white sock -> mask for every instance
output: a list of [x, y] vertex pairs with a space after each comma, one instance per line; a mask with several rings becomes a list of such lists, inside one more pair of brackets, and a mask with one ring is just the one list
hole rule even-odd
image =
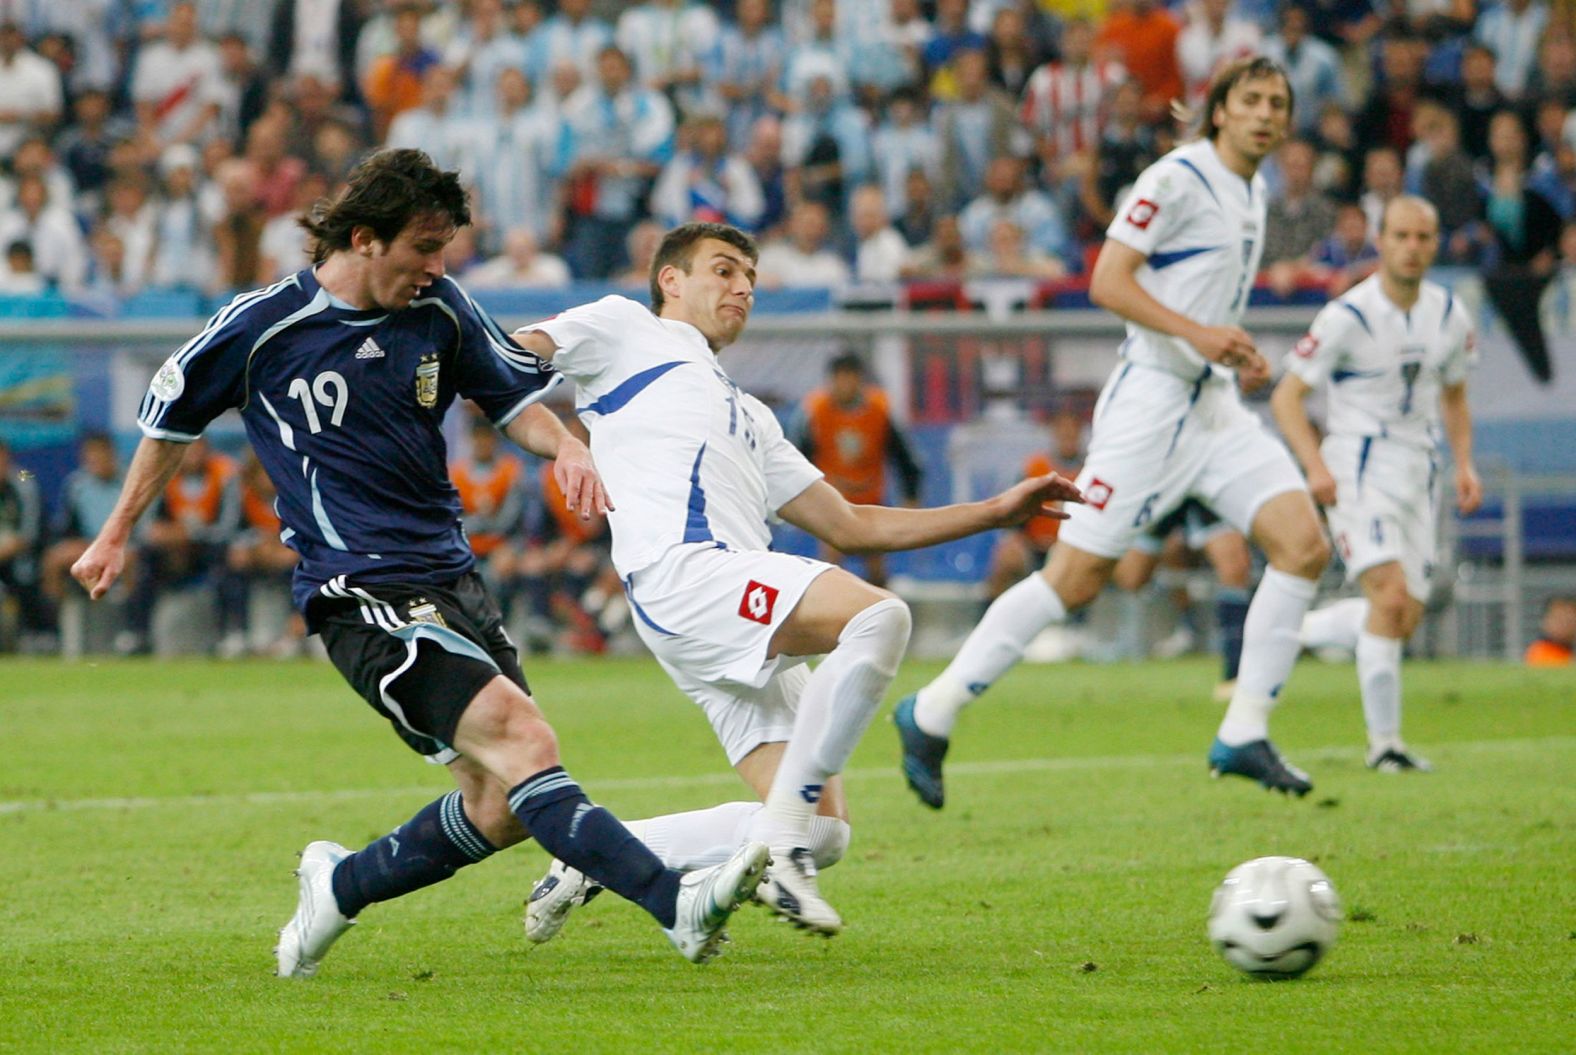
[[1242, 656], [1234, 695], [1218, 731], [1219, 740], [1231, 747], [1267, 737], [1268, 716], [1295, 662], [1299, 649], [1299, 628], [1316, 591], [1316, 582], [1271, 568], [1266, 569], [1255, 592], [1245, 620]]
[[826, 779], [842, 770], [877, 709], [906, 649], [912, 620], [907, 605], [894, 597], [868, 607], [849, 620], [839, 637], [838, 646], [814, 669], [800, 697], [794, 727], [762, 812], [754, 827], [769, 844], [807, 846], [812, 820]]
[[1338, 601], [1307, 613], [1301, 624], [1300, 642], [1303, 647], [1311, 649], [1335, 648], [1351, 651], [1357, 649], [1358, 635], [1366, 624], [1369, 607], [1366, 598], [1354, 597]]
[[[660, 858], [664, 866], [682, 871], [691, 871], [723, 863], [744, 843], [756, 818], [764, 808], [761, 802], [735, 801], [704, 809], [625, 822], [625, 826]], [[850, 824], [838, 818], [816, 815], [811, 819], [809, 847], [818, 870], [831, 867], [843, 857], [851, 838]]]
[[1003, 593], [993, 602], [952, 661], [938, 677], [916, 694], [915, 719], [921, 730], [935, 737], [949, 737], [963, 707], [988, 689], [998, 679], [1020, 661], [1028, 644], [1051, 623], [1065, 621], [1067, 612], [1061, 600], [1042, 575], [1036, 571]]
[[1403, 644], [1401, 640], [1372, 634], [1365, 629], [1359, 635], [1356, 645], [1356, 661], [1363, 709], [1370, 746], [1374, 748], [1400, 747], [1401, 718], [1401, 664]]

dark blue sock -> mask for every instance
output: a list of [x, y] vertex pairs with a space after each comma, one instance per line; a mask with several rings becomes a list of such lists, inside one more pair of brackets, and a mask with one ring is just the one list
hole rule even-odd
[[508, 792], [511, 808], [530, 834], [550, 854], [618, 894], [642, 906], [666, 928], [673, 927], [680, 873], [664, 868], [660, 860], [607, 810], [591, 803], [577, 783], [556, 765], [529, 778]]
[[1242, 650], [1244, 626], [1251, 598], [1249, 591], [1237, 588], [1221, 588], [1216, 595], [1216, 611], [1222, 661], [1223, 680], [1232, 681], [1237, 679]]
[[488, 857], [497, 849], [465, 816], [460, 792], [456, 790], [427, 805], [405, 824], [340, 862], [332, 877], [333, 890], [341, 912], [352, 919], [369, 904], [389, 900], [451, 877], [458, 869]]

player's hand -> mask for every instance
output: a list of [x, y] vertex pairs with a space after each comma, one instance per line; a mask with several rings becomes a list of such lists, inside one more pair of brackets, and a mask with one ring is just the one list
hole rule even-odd
[[1329, 507], [1336, 504], [1337, 490], [1336, 483], [1333, 476], [1325, 466], [1321, 465], [1308, 470], [1306, 476], [1309, 490], [1316, 503], [1322, 507]]
[[99, 600], [121, 576], [125, 565], [125, 545], [106, 541], [101, 538], [95, 540], [73, 564], [70, 570], [71, 575], [89, 594], [92, 600]]
[[1468, 463], [1456, 466], [1455, 477], [1456, 501], [1458, 511], [1463, 515], [1469, 515], [1477, 511], [1482, 503], [1483, 491], [1480, 479], [1473, 465]]
[[996, 506], [994, 519], [997, 527], [1016, 527], [1037, 516], [1066, 519], [1068, 514], [1051, 503], [1084, 502], [1084, 496], [1073, 482], [1054, 472], [1024, 479], [991, 500]]
[[589, 450], [582, 441], [567, 435], [560, 442], [554, 465], [555, 480], [564, 496], [569, 510], [578, 514], [583, 521], [589, 521], [594, 515], [604, 515], [614, 508], [595, 466]]
[[1236, 371], [1244, 389], [1251, 391], [1269, 379], [1269, 367], [1250, 336], [1239, 327], [1203, 327], [1191, 338], [1191, 342], [1204, 357], [1211, 362]]

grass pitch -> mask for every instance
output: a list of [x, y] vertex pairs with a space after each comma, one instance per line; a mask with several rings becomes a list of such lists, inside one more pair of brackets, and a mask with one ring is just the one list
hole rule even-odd
[[[1289, 801], [1241, 780], [1208, 781], [1203, 759], [1220, 710], [1207, 702], [1211, 666], [1203, 660], [1130, 666], [1020, 667], [963, 719], [950, 764], [948, 809], [938, 814], [919, 807], [897, 776], [895, 736], [882, 713], [847, 774], [856, 832], [849, 857], [822, 881], [849, 926], [835, 941], [809, 939], [748, 908], [734, 920], [729, 955], [704, 969], [684, 964], [642, 912], [607, 895], [574, 917], [558, 942], [529, 951], [519, 928], [520, 904], [546, 860], [534, 844], [506, 853], [432, 889], [368, 910], [307, 983], [271, 978], [273, 933], [294, 909], [293, 853], [314, 837], [358, 845], [385, 832], [444, 789], [446, 773], [413, 757], [324, 664], [0, 662], [0, 727], [8, 740], [0, 773], [0, 1051], [763, 1052], [1570, 1051], [1576, 1007], [1575, 675], [1473, 664], [1407, 666], [1407, 737], [1439, 767], [1433, 775], [1380, 776], [1364, 770], [1354, 672], [1303, 661], [1276, 718], [1275, 739], [1317, 782], [1309, 799]], [[527, 671], [561, 738], [566, 764], [597, 800], [629, 818], [743, 797], [702, 719], [649, 660], [532, 663]], [[1330, 874], [1350, 914], [1334, 952], [1302, 981], [1249, 982], [1216, 957], [1203, 936], [1209, 893], [1232, 864], [1269, 853], [1310, 856]], [[907, 665], [892, 696], [921, 684], [933, 667]]]

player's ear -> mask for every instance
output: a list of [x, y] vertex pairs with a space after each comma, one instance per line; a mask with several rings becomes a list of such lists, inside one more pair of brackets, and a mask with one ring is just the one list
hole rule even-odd
[[682, 281], [683, 271], [675, 264], [667, 264], [659, 272], [657, 278], [658, 285], [664, 295], [665, 300], [670, 301], [680, 299], [679, 295], [682, 288]]
[[352, 228], [350, 236], [351, 249], [359, 255], [369, 257], [375, 254], [376, 244], [379, 240], [373, 228], [367, 225], [357, 225]]

